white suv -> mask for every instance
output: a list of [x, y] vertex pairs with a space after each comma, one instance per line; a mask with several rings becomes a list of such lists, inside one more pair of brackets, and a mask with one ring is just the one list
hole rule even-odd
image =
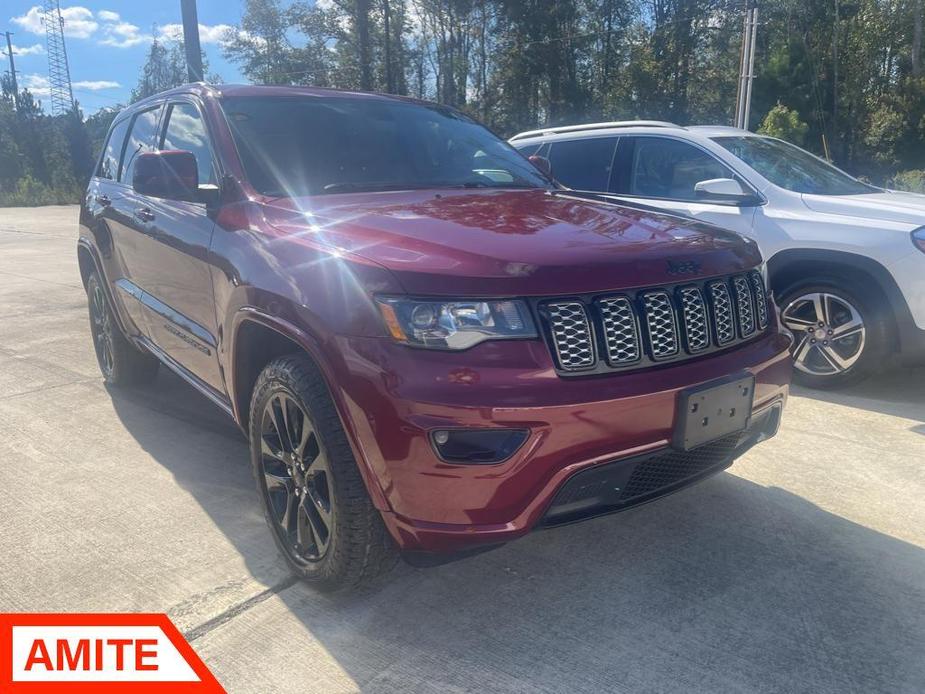
[[852, 177], [810, 153], [782, 141], [730, 127], [714, 126], [683, 127], [656, 121], [633, 121], [550, 128], [517, 134], [509, 142], [570, 189], [603, 193], [619, 202], [638, 203], [724, 227], [755, 239], [760, 244], [785, 325], [795, 334], [794, 353], [797, 380], [812, 387], [840, 387], [868, 375], [894, 353], [921, 362], [925, 352], [925, 196], [875, 188]]

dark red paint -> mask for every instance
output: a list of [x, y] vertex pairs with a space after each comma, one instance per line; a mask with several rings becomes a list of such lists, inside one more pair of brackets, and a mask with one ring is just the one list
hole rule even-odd
[[[218, 101], [223, 95], [280, 94], [324, 97], [325, 90], [275, 87], [191, 87], [176, 90], [132, 106], [131, 111], [180, 100], [197, 104], [205, 119], [223, 180], [220, 202], [212, 205], [139, 196], [129, 185], [94, 177], [82, 206], [79, 251], [84, 272], [95, 265], [104, 276], [125, 334], [157, 345], [192, 383], [229, 411], [245, 430], [249, 384], [239, 382], [242, 327], [253, 321], [289, 337], [316, 360], [327, 380], [372, 499], [399, 545], [406, 550], [446, 551], [510, 539], [530, 530], [565, 477], [584, 466], [668, 445], [674, 420], [676, 393], [683, 388], [745, 369], [756, 375], [756, 410], [785, 398], [790, 377], [789, 340], [774, 324], [764, 337], [717, 354], [630, 373], [568, 379], [557, 376], [548, 347], [540, 340], [487, 342], [460, 353], [415, 350], [392, 341], [372, 300], [373, 293], [468, 297], [554, 296], [674, 283], [667, 259], [695, 260], [700, 268], [692, 278], [732, 273], [757, 266], [761, 259], [754, 243], [690, 220], [535, 190], [464, 190], [340, 194], [297, 199], [266, 199], [249, 187]], [[435, 428], [462, 426], [529, 428], [530, 439], [511, 459], [494, 466], [464, 466], [441, 463], [432, 450], [426, 434]], [[135, 290], [145, 293], [146, 303], [132, 297]]]

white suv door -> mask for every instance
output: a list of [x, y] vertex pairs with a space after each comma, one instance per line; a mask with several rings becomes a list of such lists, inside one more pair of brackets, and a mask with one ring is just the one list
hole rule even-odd
[[[636, 201], [671, 212], [682, 214], [755, 238], [753, 227], [757, 206], [761, 204], [761, 198], [744, 180], [710, 153], [696, 145], [670, 136], [654, 135], [625, 135], [620, 138], [613, 161], [609, 186], [610, 192], [618, 197]], [[694, 189], [697, 183], [715, 179], [732, 179], [738, 182], [743, 190], [753, 195], [750, 200], [734, 201], [707, 198]]]

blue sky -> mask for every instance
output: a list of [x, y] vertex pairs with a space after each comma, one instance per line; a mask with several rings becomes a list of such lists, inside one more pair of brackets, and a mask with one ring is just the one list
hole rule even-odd
[[[62, 0], [61, 5], [65, 23], [65, 36], [75, 97], [87, 115], [103, 107], [127, 102], [131, 88], [136, 84], [152, 35], [170, 35], [181, 30], [180, 0], [94, 0], [69, 2]], [[47, 56], [39, 0], [4, 0], [0, 5], [0, 32], [13, 31], [14, 53], [20, 88], [29, 86], [40, 100], [47, 103]], [[245, 81], [237, 67], [222, 58], [220, 39], [228, 25], [238, 25], [243, 11], [242, 0], [197, 0], [201, 41], [208, 58], [210, 73], [218, 73], [226, 82]], [[3, 73], [8, 70], [5, 41], [2, 46]]]

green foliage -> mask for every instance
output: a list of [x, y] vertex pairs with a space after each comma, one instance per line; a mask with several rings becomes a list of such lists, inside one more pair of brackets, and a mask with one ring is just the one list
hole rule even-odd
[[925, 194], [925, 170], [908, 170], [897, 173], [889, 182], [888, 186], [893, 189], [921, 194]]
[[18, 95], [19, 108], [15, 108], [11, 82], [7, 79], [0, 81], [0, 206], [61, 204], [78, 202], [90, 175], [113, 111], [99, 113], [85, 121], [78, 106], [68, 113], [53, 117], [45, 114], [40, 105], [26, 89]]
[[[679, 123], [731, 124], [735, 107], [744, 4], [737, 0], [286, 0], [244, 0], [241, 24], [229, 31], [222, 49], [250, 80], [260, 83], [316, 85], [404, 94], [452, 105], [476, 116], [503, 136], [548, 124], [639, 118], [669, 120]], [[925, 0], [825, 2], [763, 0], [760, 11], [750, 125], [832, 158], [840, 167], [872, 181], [914, 187], [925, 156], [925, 72], [922, 65], [922, 32], [914, 30]], [[79, 190], [116, 110], [103, 110], [81, 122], [79, 112], [51, 119], [25, 90], [18, 113], [13, 111], [9, 80], [0, 76], [0, 200], [50, 197]], [[152, 42], [131, 99], [137, 100], [187, 81], [182, 42]]]
[[58, 185], [50, 186], [35, 179], [29, 174], [15, 182], [10, 189], [0, 189], [0, 206], [34, 206], [68, 204], [76, 203], [80, 199], [81, 191], [74, 182], [63, 186], [59, 180]]
[[[141, 73], [138, 83], [131, 93], [131, 102], [135, 102], [166, 90], [189, 83], [184, 44], [181, 40], [164, 42], [155, 38], [150, 45]], [[208, 63], [203, 52], [202, 57], [203, 74], [208, 74]]]
[[[285, 8], [279, 0], [245, 0], [242, 23], [224, 50], [253, 82], [309, 84], [407, 94], [456, 106], [473, 114], [504, 135], [548, 124], [630, 118], [664, 119], [682, 123], [731, 123], [736, 101], [744, 3], [727, 0], [356, 0], [298, 1]], [[881, 182], [897, 170], [915, 168], [925, 157], [925, 81], [921, 64], [921, 32], [910, 31], [923, 0], [884, 3], [880, 0], [854, 0], [850, 3], [808, 3], [802, 0], [768, 0], [761, 5], [750, 124], [834, 159], [841, 167]]]
[[799, 113], [779, 103], [768, 112], [757, 132], [763, 134], [778, 138], [799, 146], [803, 146], [809, 126], [799, 118]]

